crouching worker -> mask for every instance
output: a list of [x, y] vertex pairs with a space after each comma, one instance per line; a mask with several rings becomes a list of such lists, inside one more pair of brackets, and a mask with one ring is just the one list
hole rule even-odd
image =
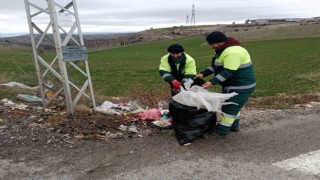
[[181, 45], [177, 44], [172, 44], [167, 48], [168, 54], [164, 55], [161, 59], [159, 70], [160, 75], [164, 80], [164, 81], [168, 82], [171, 88], [171, 95], [173, 96], [180, 92], [180, 87], [183, 86], [184, 82], [190, 78], [192, 79], [195, 77], [196, 73], [196, 66], [195, 61], [191, 56], [184, 52], [184, 48]]
[[207, 36], [206, 39], [209, 45], [214, 49], [215, 53], [210, 66], [196, 76], [198, 78], [202, 78], [212, 74], [214, 74], [214, 77], [203, 85], [204, 88], [208, 88], [214, 85], [222, 85], [222, 93], [228, 93], [235, 92], [239, 94], [231, 98], [226, 101], [231, 102], [237, 103], [237, 105], [233, 104], [226, 105], [222, 106], [222, 113], [220, 122], [216, 125], [216, 131], [220, 136], [225, 136], [231, 131], [239, 131], [240, 113], [241, 109], [250, 97], [256, 86], [256, 81], [252, 62], [249, 54], [247, 50], [241, 46], [241, 43], [237, 40], [231, 37], [227, 37], [224, 33], [218, 31], [214, 31]]

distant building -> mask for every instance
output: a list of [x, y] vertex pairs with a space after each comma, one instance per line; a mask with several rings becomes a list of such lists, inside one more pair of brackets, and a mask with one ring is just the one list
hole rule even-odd
[[320, 21], [320, 17], [316, 17], [314, 18], [286, 18], [270, 19], [263, 19], [251, 20], [251, 24], [262, 25], [281, 24], [292, 23], [301, 23], [312, 22], [316, 20], [314, 19], [319, 19]]
[[270, 24], [269, 20], [267, 19], [259, 19], [255, 20], [251, 20], [251, 24], [262, 25], [266, 25]]

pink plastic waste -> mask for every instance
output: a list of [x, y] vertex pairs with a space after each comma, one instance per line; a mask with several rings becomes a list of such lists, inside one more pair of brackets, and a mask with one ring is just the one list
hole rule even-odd
[[150, 109], [143, 112], [139, 113], [138, 114], [139, 119], [144, 120], [155, 120], [161, 118], [161, 114], [159, 110], [154, 108], [155, 109]]

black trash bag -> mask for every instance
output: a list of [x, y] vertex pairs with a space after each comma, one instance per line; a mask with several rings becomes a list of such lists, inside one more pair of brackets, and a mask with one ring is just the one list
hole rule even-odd
[[193, 84], [192, 82], [191, 87], [195, 85], [200, 86], [201, 86], [206, 83], [206, 81], [200, 78], [196, 78], [194, 79], [193, 80]]
[[169, 103], [169, 112], [172, 118], [172, 126], [175, 132], [176, 137], [180, 145], [188, 143], [200, 137], [203, 137], [204, 134], [213, 131], [217, 120], [216, 112], [209, 112], [205, 109], [199, 109], [199, 110], [195, 107], [187, 106], [179, 103], [171, 99]]

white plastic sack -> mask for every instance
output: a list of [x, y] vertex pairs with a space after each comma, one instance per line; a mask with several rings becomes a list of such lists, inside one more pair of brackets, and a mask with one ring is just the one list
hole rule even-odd
[[184, 89], [181, 87], [180, 86], [180, 91], [185, 91], [186, 88], [187, 91], [200, 92], [207, 92], [209, 91], [201, 86], [195, 85], [191, 87], [192, 83], [194, 82], [193, 80], [189, 78], [184, 84], [184, 85], [185, 89]]
[[182, 89], [181, 87], [181, 92], [171, 98], [181, 104], [188, 106], [195, 107], [198, 109], [206, 109], [209, 111], [217, 112], [221, 112], [221, 107], [222, 105], [231, 104], [236, 104], [232, 102], [224, 102], [234, 96], [238, 95], [239, 94], [234, 92], [232, 93], [225, 94], [223, 93], [219, 93], [209, 92], [205, 89], [199, 86], [194, 86], [190, 87], [193, 81], [190, 78], [184, 85], [187, 90]]

